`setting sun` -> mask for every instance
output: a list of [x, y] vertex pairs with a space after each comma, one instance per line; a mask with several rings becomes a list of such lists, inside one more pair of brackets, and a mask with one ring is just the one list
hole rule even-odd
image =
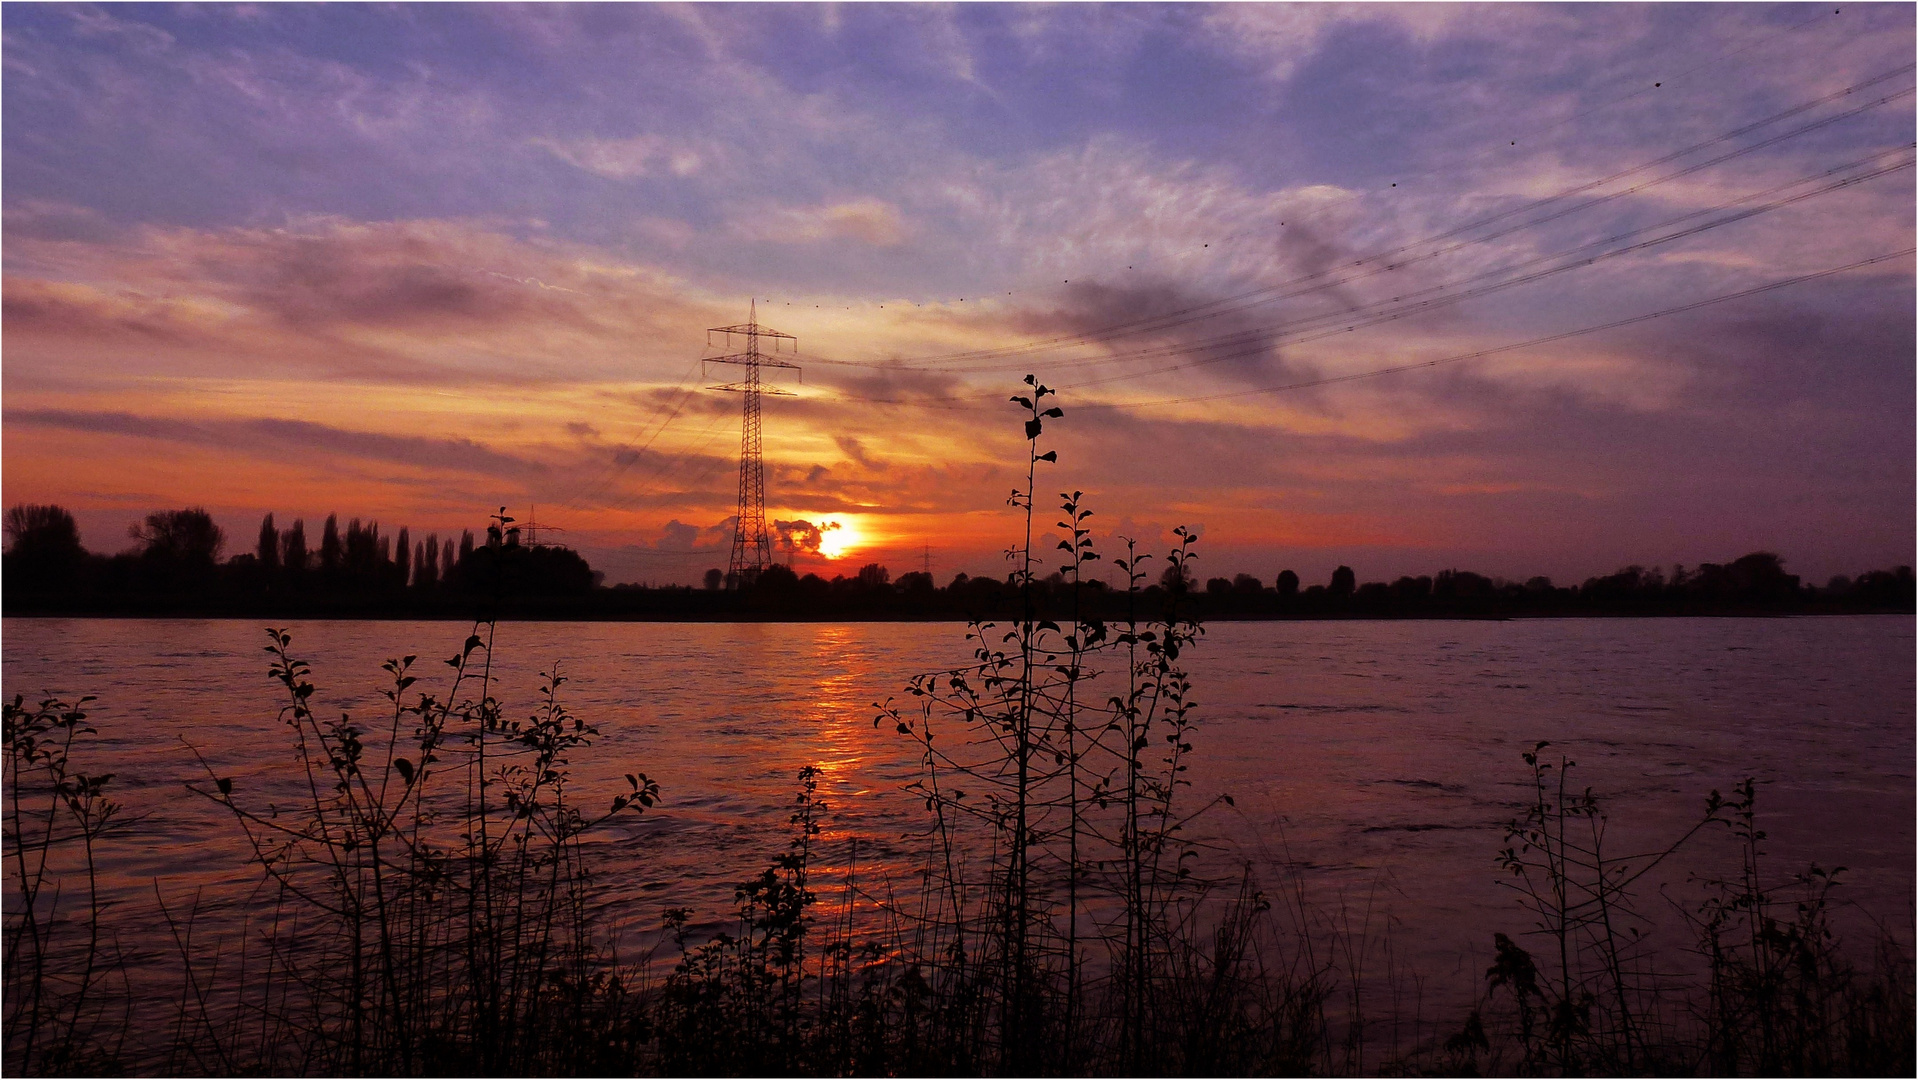
[[858, 546], [863, 538], [857, 530], [844, 522], [822, 522], [820, 528], [819, 554], [826, 559], [837, 559]]

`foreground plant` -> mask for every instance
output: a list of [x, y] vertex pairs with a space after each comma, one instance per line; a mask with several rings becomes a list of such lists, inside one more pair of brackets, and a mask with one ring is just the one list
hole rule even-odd
[[[7, 799], [4, 833], [7, 887], [4, 939], [4, 1040], [7, 1067], [22, 1074], [103, 1071], [116, 1068], [126, 1031], [125, 959], [103, 919], [106, 909], [98, 873], [100, 844], [122, 830], [121, 806], [105, 793], [113, 774], [90, 775], [80, 770], [74, 756], [78, 740], [96, 733], [87, 721], [92, 696], [70, 701], [48, 697], [30, 708], [18, 693], [0, 709], [0, 744], [4, 745]], [[77, 900], [63, 895], [64, 875], [77, 871], [85, 877], [85, 891]]]
[[[1031, 543], [1038, 465], [1057, 463], [1057, 451], [1038, 449], [1046, 421], [1064, 416], [1049, 387], [1028, 375], [1027, 390], [1011, 399], [1023, 411], [1029, 474], [1007, 501], [1023, 514], [1023, 543], [1007, 552], [1023, 612], [1010, 626], [973, 622], [974, 663], [918, 677], [905, 688], [913, 706], [884, 705], [875, 719], [918, 743], [923, 776], [911, 786], [932, 813], [925, 905], [909, 955], [941, 997], [964, 1006], [946, 1025], [973, 1033], [977, 1068], [1018, 1072], [1075, 1072], [1090, 1067], [1153, 1071], [1189, 1057], [1148, 1003], [1192, 978], [1216, 976], [1244, 960], [1248, 934], [1210, 935], [1216, 919], [1255, 918], [1270, 906], [1250, 892], [1229, 915], [1199, 915], [1210, 886], [1192, 871], [1200, 846], [1182, 836], [1193, 819], [1229, 796], [1181, 810], [1193, 728], [1191, 685], [1179, 659], [1202, 631], [1179, 611], [1180, 589], [1154, 593], [1166, 607], [1145, 619], [1144, 559], [1131, 540], [1117, 566], [1128, 575], [1127, 619], [1118, 626], [1079, 617], [1088, 564], [1098, 559], [1082, 492], [1062, 493], [1059, 580], [1071, 590], [1072, 621], [1063, 626], [1038, 614], [1039, 564]], [[1180, 580], [1188, 578], [1195, 536], [1181, 526], [1166, 561]]]
[[239, 826], [271, 898], [271, 914], [242, 970], [196, 969], [196, 957], [181, 955], [191, 986], [235, 986], [228, 1001], [190, 992], [177, 1053], [194, 1067], [397, 1074], [456, 1069], [485, 1073], [589, 1070], [638, 1037], [636, 1005], [612, 969], [587, 905], [591, 878], [580, 839], [595, 827], [654, 805], [659, 786], [641, 773], [627, 775], [628, 791], [589, 811], [571, 795], [569, 757], [588, 748], [597, 731], [564, 708], [558, 669], [544, 674], [539, 706], [524, 720], [508, 719], [491, 689], [492, 624], [482, 622], [448, 662], [454, 677], [446, 695], [412, 694], [414, 656], [388, 661], [387, 711], [375, 745], [348, 713], [324, 720], [314, 706], [315, 687], [286, 630], [270, 630], [271, 675], [287, 693], [280, 717], [291, 733], [300, 803], [291, 809], [241, 800], [232, 781], [206, 766], [207, 782], [189, 788], [227, 810]]

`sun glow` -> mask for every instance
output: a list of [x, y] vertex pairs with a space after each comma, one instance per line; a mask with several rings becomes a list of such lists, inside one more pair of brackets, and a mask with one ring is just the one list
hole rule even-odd
[[859, 545], [863, 538], [855, 528], [844, 522], [821, 522], [820, 529], [819, 555], [827, 559], [838, 559]]

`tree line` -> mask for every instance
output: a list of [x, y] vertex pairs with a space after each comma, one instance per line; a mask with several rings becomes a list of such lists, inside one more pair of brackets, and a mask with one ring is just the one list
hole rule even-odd
[[[1830, 578], [1824, 585], [1809, 585], [1787, 571], [1777, 553], [1756, 552], [1731, 561], [1665, 570], [1634, 565], [1569, 587], [1541, 575], [1518, 582], [1457, 569], [1362, 583], [1349, 565], [1336, 568], [1327, 583], [1305, 585], [1295, 570], [1281, 570], [1270, 585], [1248, 573], [1199, 579], [1184, 568], [1165, 567], [1153, 583], [1136, 592], [1116, 589], [1094, 577], [1075, 583], [1063, 572], [1035, 582], [1035, 603], [1047, 619], [1121, 619], [1132, 611], [1157, 611], [1169, 600], [1200, 618], [1375, 618], [1907, 612], [1914, 610], [1914, 579], [1909, 565]], [[720, 593], [721, 573], [708, 571], [704, 598], [693, 589], [615, 589], [649, 595], [652, 607], [689, 612], [718, 608], [769, 617], [810, 618], [852, 613], [868, 617], [923, 618], [1016, 618], [1023, 602], [1019, 589], [1002, 579], [958, 573], [942, 588], [927, 574], [915, 571], [893, 580], [885, 567], [871, 563], [852, 575], [827, 579], [774, 565], [737, 594]]]
[[599, 582], [584, 558], [566, 548], [526, 545], [503, 511], [476, 536], [474, 530], [415, 538], [407, 526], [388, 534], [377, 521], [350, 518], [342, 529], [338, 514], [328, 514], [314, 538], [302, 518], [280, 528], [271, 512], [264, 516], [252, 549], [228, 555], [228, 536], [204, 508], [157, 511], [127, 530], [135, 546], [110, 556], [84, 550], [73, 514], [58, 505], [21, 504], [6, 511], [4, 571], [8, 612], [135, 613], [252, 613], [266, 609], [296, 613], [445, 610], [466, 617], [475, 600], [584, 595]]
[[[943, 587], [923, 571], [893, 576], [879, 563], [829, 579], [774, 564], [740, 588], [726, 589], [723, 571], [708, 570], [700, 587], [607, 586], [581, 555], [561, 546], [527, 544], [503, 508], [482, 529], [415, 537], [407, 526], [388, 534], [377, 521], [328, 515], [314, 538], [300, 518], [283, 527], [266, 513], [251, 549], [228, 555], [226, 534], [203, 508], [154, 512], [128, 529], [135, 546], [112, 556], [87, 552], [72, 514], [58, 506], [22, 504], [5, 513], [4, 610], [16, 614], [282, 614], [472, 618], [476, 611], [574, 618], [744, 619], [1004, 619], [1020, 613], [1020, 590], [1001, 578], [957, 574]], [[1036, 599], [1044, 618], [1116, 619], [1175, 600], [1203, 618], [1360, 618], [1913, 612], [1913, 570], [1905, 565], [1805, 584], [1772, 552], [1755, 552], [1723, 564], [1650, 568], [1635, 565], [1567, 587], [1541, 576], [1514, 582], [1461, 569], [1361, 583], [1352, 568], [1340, 565], [1325, 584], [1304, 584], [1296, 571], [1284, 569], [1269, 584], [1248, 573], [1197, 580], [1188, 570], [1168, 568], [1141, 591], [1116, 590], [1094, 577], [1075, 583], [1059, 572], [1037, 582]]]

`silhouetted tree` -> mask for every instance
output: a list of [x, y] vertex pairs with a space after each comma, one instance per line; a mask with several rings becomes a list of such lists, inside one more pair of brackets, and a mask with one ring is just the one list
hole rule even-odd
[[782, 564], [774, 563], [763, 569], [754, 581], [755, 590], [764, 593], [781, 595], [792, 592], [797, 588], [799, 580], [798, 575], [790, 568]]
[[1799, 577], [1784, 572], [1782, 558], [1773, 552], [1755, 552], [1737, 559], [1727, 568], [1740, 595], [1747, 599], [1762, 601], [1777, 601], [1792, 598], [1798, 590]]
[[705, 572], [703, 580], [704, 588], [710, 591], [716, 591], [723, 585], [725, 577], [724, 572], [717, 568], [712, 568]]
[[322, 539], [319, 554], [320, 569], [322, 574], [330, 578], [338, 573], [342, 559], [342, 545], [338, 527], [336, 514], [329, 514], [324, 523]]
[[1350, 596], [1355, 592], [1356, 580], [1354, 571], [1348, 566], [1341, 565], [1334, 570], [1328, 589], [1333, 596]]
[[1233, 578], [1232, 585], [1235, 591], [1246, 596], [1255, 596], [1263, 592], [1263, 584], [1257, 577], [1243, 573], [1239, 573]]
[[268, 575], [275, 574], [280, 564], [280, 541], [279, 532], [275, 524], [273, 513], [269, 512], [262, 519], [255, 553], [260, 567]]
[[[1664, 588], [1664, 578], [1656, 569], [1648, 570], [1641, 566], [1634, 565], [1623, 568], [1610, 576], [1590, 578], [1580, 586], [1580, 595], [1600, 603], [1609, 604], [1655, 600], [1661, 596]], [[1713, 580], [1722, 584], [1723, 574], [1716, 574]]]
[[19, 504], [7, 510], [5, 517], [5, 532], [10, 542], [7, 553], [31, 558], [83, 554], [76, 521], [70, 512], [57, 505]]
[[1182, 595], [1190, 591], [1194, 584], [1189, 568], [1176, 564], [1168, 564], [1161, 573], [1158, 584], [1167, 591], [1176, 595]]
[[395, 578], [399, 587], [404, 587], [409, 583], [412, 560], [412, 545], [410, 539], [410, 530], [403, 526], [400, 530], [394, 543], [394, 555], [392, 561]]
[[1230, 595], [1233, 590], [1232, 581], [1223, 577], [1214, 577], [1207, 580], [1206, 585], [1206, 592], [1210, 595], [1216, 597], [1222, 597]]
[[1432, 595], [1436, 599], [1467, 599], [1489, 597], [1495, 592], [1492, 580], [1470, 571], [1445, 570], [1436, 575], [1433, 581]]
[[128, 571], [139, 588], [167, 593], [204, 593], [212, 591], [216, 578], [216, 566], [225, 535], [203, 508], [182, 509], [148, 514], [143, 522], [129, 527], [128, 534], [144, 545]]
[[5, 516], [5, 532], [9, 540], [5, 558], [4, 585], [32, 593], [69, 591], [74, 588], [86, 557], [75, 520], [69, 511], [56, 505], [20, 504], [9, 509]]
[[572, 550], [555, 546], [533, 546], [501, 544], [475, 548], [456, 567], [456, 582], [467, 592], [482, 595], [497, 595], [504, 598], [584, 594], [593, 587], [593, 572], [584, 559]]
[[1400, 600], [1417, 602], [1429, 599], [1432, 592], [1433, 582], [1429, 576], [1414, 577], [1408, 575], [1402, 576], [1393, 583], [1392, 590]]
[[309, 564], [309, 555], [304, 527], [303, 519], [296, 519], [294, 523], [286, 530], [281, 539], [282, 558], [281, 564], [285, 571], [296, 577], [303, 575]]
[[129, 536], [145, 544], [144, 556], [181, 563], [210, 566], [216, 562], [225, 539], [223, 531], [202, 507], [181, 510], [157, 512], [147, 515], [143, 523], [129, 527]]
[[1287, 569], [1281, 572], [1275, 580], [1275, 590], [1281, 598], [1292, 598], [1298, 594], [1300, 582], [1298, 576], [1294, 571]]
[[1852, 585], [1853, 595], [1874, 606], [1909, 609], [1914, 601], [1914, 578], [1911, 566], [1901, 565], [1891, 570], [1874, 570], [1859, 575]]
[[463, 531], [458, 553], [457, 565], [465, 562], [475, 548], [474, 533], [469, 529]]
[[375, 580], [380, 566], [378, 523], [373, 521], [363, 526], [357, 517], [350, 521], [345, 536], [343, 563], [348, 573], [358, 584], [368, 584]]
[[863, 566], [857, 573], [857, 580], [861, 586], [870, 589], [884, 587], [890, 583], [890, 574], [887, 568], [876, 563]]

